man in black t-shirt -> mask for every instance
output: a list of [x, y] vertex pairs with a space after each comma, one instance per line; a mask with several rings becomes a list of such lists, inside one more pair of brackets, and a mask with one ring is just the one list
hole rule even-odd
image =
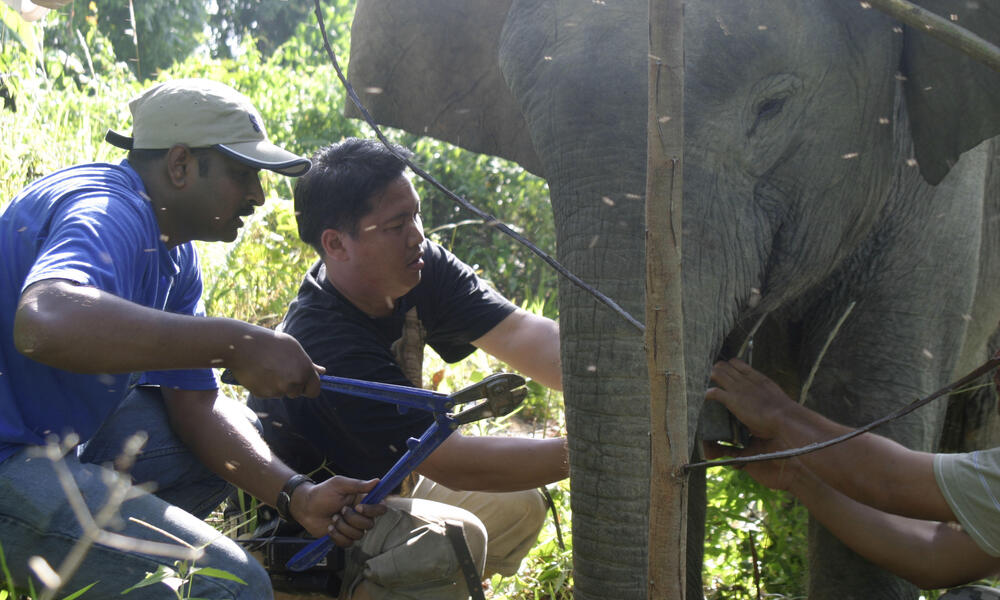
[[[298, 340], [314, 362], [326, 368], [328, 374], [402, 385], [419, 385], [418, 374], [408, 378], [393, 347], [402, 336], [407, 319], [418, 319], [427, 342], [448, 362], [460, 361], [478, 347], [546, 386], [561, 389], [558, 327], [554, 321], [520, 310], [479, 279], [470, 268], [440, 246], [424, 238], [419, 211], [420, 200], [405, 173], [406, 164], [375, 140], [349, 139], [317, 152], [312, 171], [296, 183], [295, 200], [300, 237], [319, 251], [320, 259], [308, 273], [280, 328]], [[420, 518], [429, 523], [453, 517], [456, 505], [476, 515], [464, 514], [468, 539], [486, 538], [485, 573], [513, 574], [534, 542], [544, 520], [544, 505], [536, 488], [568, 476], [566, 440], [463, 436], [456, 432], [416, 469], [421, 476], [409, 496], [420, 504]], [[250, 400], [265, 422], [265, 436], [279, 456], [301, 471], [360, 477], [380, 477], [406, 450], [406, 439], [419, 436], [433, 420], [425, 411], [401, 413], [391, 404], [326, 392], [318, 399]], [[361, 589], [378, 598], [402, 597], [435, 576], [423, 570], [408, 581], [385, 583], [386, 576], [368, 577]], [[395, 532], [393, 543], [372, 547], [383, 536], [373, 530], [361, 552], [377, 556], [366, 563], [368, 574], [378, 568], [378, 554], [394, 553], [393, 564], [412, 561], [397, 556], [409, 537]], [[457, 570], [449, 580], [450, 591], [428, 594], [424, 586], [419, 597], [464, 597], [464, 584], [454, 585]], [[393, 528], [422, 527], [421, 522], [402, 521]], [[393, 521], [384, 517], [383, 528]]]

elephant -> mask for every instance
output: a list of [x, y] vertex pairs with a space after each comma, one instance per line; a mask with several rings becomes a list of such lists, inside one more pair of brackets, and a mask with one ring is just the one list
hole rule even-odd
[[[796, 398], [818, 364], [803, 402], [848, 426], [864, 424], [951, 381], [953, 374], [985, 357], [1000, 314], [1000, 209], [1000, 74], [863, 3], [838, 0], [705, 0], [684, 5], [684, 189], [682, 289], [689, 430], [704, 439], [727, 439], [732, 429], [727, 415], [703, 404], [712, 362], [737, 353], [754, 327], [753, 364], [776, 379]], [[352, 29], [349, 78], [376, 121], [515, 161], [549, 182], [559, 261], [635, 315], [644, 313], [644, 211], [648, 64], [648, 2], [627, 0], [359, 0]], [[649, 431], [648, 379], [642, 334], [582, 291], [562, 281], [559, 302], [567, 426], [570, 450], [576, 598], [645, 598]], [[914, 598], [917, 590], [851, 553], [816, 524], [810, 524], [810, 598]], [[996, 3], [923, 0], [920, 4], [994, 42], [1000, 41], [1000, 8]], [[946, 407], [938, 402], [885, 426], [879, 432], [916, 449], [936, 449]], [[704, 544], [697, 513], [705, 485], [692, 476], [688, 549]], [[688, 598], [702, 597], [698, 558], [688, 560]], [[700, 447], [694, 434], [688, 451], [695, 457]]]

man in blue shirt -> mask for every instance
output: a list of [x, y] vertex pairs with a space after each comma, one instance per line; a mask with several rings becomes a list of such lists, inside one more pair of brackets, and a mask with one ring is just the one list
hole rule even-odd
[[[14, 199], [0, 218], [0, 457], [0, 540], [16, 585], [26, 585], [34, 555], [57, 567], [81, 538], [93, 539], [73, 512], [49, 460], [38, 458], [38, 445], [58, 442], [66, 453], [63, 459], [92, 515], [108, 503], [108, 463], [116, 459], [126, 438], [141, 429], [149, 439], [130, 473], [134, 481], [152, 483], [157, 495], [134, 490], [121, 505], [117, 533], [133, 538], [169, 543], [169, 535], [205, 552], [195, 566], [211, 566], [241, 577], [245, 584], [220, 578], [194, 577], [191, 596], [211, 598], [271, 598], [270, 582], [260, 566], [235, 544], [201, 521], [229, 489], [218, 476], [276, 507], [315, 536], [329, 535], [341, 546], [359, 539], [385, 507], [352, 508], [373, 483], [338, 477], [317, 485], [274, 458], [241, 405], [218, 396], [213, 367], [230, 369], [244, 386], [259, 396], [316, 397], [320, 391], [317, 367], [292, 337], [236, 320], [204, 317], [199, 262], [192, 240], [233, 241], [246, 216], [265, 201], [257, 172], [262, 168], [297, 177], [310, 169], [310, 162], [268, 142], [259, 114], [247, 98], [227, 86], [206, 80], [186, 79], [158, 84], [132, 101], [133, 137], [109, 132], [107, 141], [131, 151], [121, 164], [89, 164], [69, 168], [36, 181]], [[149, 546], [131, 550], [99, 544], [90, 550], [76, 574], [61, 584], [70, 592], [96, 582], [90, 593], [99, 598], [114, 596], [174, 559], [150, 554]], [[143, 588], [143, 597], [176, 597], [166, 585]]]

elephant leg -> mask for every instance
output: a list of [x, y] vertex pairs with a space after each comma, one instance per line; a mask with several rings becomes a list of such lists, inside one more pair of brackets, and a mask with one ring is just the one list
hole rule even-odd
[[[856, 305], [855, 312], [863, 310], [852, 325], [846, 324], [822, 361], [822, 367], [808, 393], [806, 404], [838, 422], [857, 427], [890, 413], [908, 402], [925, 395], [947, 382], [952, 363], [931, 365], [927, 356], [935, 353], [927, 349], [935, 346], [914, 335], [900, 335], [906, 327], [897, 322], [887, 330], [878, 328], [878, 322], [894, 322], [889, 310], [876, 310], [867, 300]], [[810, 600], [841, 600], [849, 598], [891, 600], [914, 600], [917, 596], [916, 588], [850, 551], [821, 526], [811, 521], [809, 530]], [[880, 428], [876, 432], [912, 448], [926, 450], [935, 447], [945, 405], [931, 405]], [[935, 333], [947, 337], [941, 326], [926, 331], [932, 338]]]
[[[841, 284], [806, 311], [811, 330], [805, 334], [800, 372], [809, 371], [834, 324], [851, 301], [857, 301], [854, 309], [831, 344], [805, 403], [836, 421], [851, 426], [864, 425], [949, 383], [963, 345], [975, 288], [980, 240], [976, 230], [982, 214], [982, 196], [976, 193], [977, 176], [981, 189], [982, 171], [976, 171], [976, 161], [963, 159], [940, 186], [930, 189], [918, 181], [902, 180], [896, 187], [908, 192], [895, 198], [883, 226], [874, 232], [869, 244], [850, 259], [838, 276]], [[817, 600], [852, 598], [916, 598], [916, 589], [850, 552], [819, 526], [811, 526], [810, 557], [811, 566], [810, 599]], [[930, 451], [937, 447], [946, 406], [942, 400], [880, 427], [876, 432], [917, 450]]]

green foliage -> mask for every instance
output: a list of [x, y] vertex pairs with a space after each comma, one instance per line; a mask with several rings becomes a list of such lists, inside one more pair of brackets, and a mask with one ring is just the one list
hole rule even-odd
[[[305, 270], [317, 259], [315, 250], [298, 240], [294, 215], [290, 201], [272, 200], [255, 214], [236, 244], [225, 246], [198, 243], [201, 254], [216, 263], [210, 266], [213, 277], [206, 278], [204, 296], [205, 304], [209, 314], [224, 315], [272, 327], [278, 324], [283, 316], [288, 303], [294, 297]], [[277, 265], [281, 268], [261, 268], [261, 265]]]
[[[102, 141], [107, 127], [119, 127], [128, 121], [127, 102], [141, 88], [122, 65], [106, 68], [99, 77], [91, 76], [78, 58], [61, 51], [47, 51], [41, 66], [19, 43], [7, 43], [0, 52], [0, 82], [9, 98], [8, 106], [0, 111], [0, 137], [5, 141], [0, 147], [0, 208], [4, 205], [26, 184], [45, 174], [74, 163], [98, 160], [111, 160], [121, 152]], [[104, 65], [114, 59], [107, 54], [107, 46], [97, 42], [90, 53], [94, 65]], [[88, 35], [100, 36], [93, 30], [88, 30]]]
[[706, 513], [705, 586], [707, 599], [732, 600], [758, 598], [761, 594], [782, 598], [804, 598], [806, 587], [806, 532], [807, 512], [787, 494], [763, 488], [742, 471], [731, 469], [713, 469], [708, 472], [708, 508]]
[[208, 18], [213, 42], [213, 56], [220, 58], [234, 58], [237, 54], [232, 50], [241, 40], [249, 38], [254, 40], [257, 50], [265, 55], [269, 55], [293, 35], [300, 24], [309, 21], [314, 9], [314, 3], [310, 1], [296, 1], [262, 2], [258, 0], [216, 0], [217, 11]]
[[[97, 26], [109, 42], [117, 61], [127, 63], [139, 80], [156, 79], [161, 72], [193, 57], [196, 62], [209, 56], [222, 59], [238, 58], [245, 50], [246, 40], [263, 56], [269, 56], [293, 36], [302, 37], [304, 23], [312, 26], [313, 2], [242, 0], [216, 0], [211, 4], [197, 0], [92, 0], [87, 3], [75, 3], [46, 17], [54, 23], [46, 29], [46, 45], [83, 55], [87, 50], [75, 32], [91, 26]], [[337, 24], [339, 15], [353, 15], [353, 3], [346, 0], [322, 2], [331, 30], [338, 33]]]
[[78, 590], [63, 598], [63, 600], [74, 600], [82, 596], [94, 586], [98, 583], [96, 581]]
[[32, 24], [23, 20], [18, 13], [4, 4], [0, 4], [0, 44], [5, 45], [9, 43], [19, 43], [29, 55], [34, 63], [42, 60], [42, 40], [36, 27]]
[[0, 600], [3, 600], [7, 597], [15, 598], [17, 593], [13, 586], [13, 579], [11, 573], [7, 564], [5, 555], [2, 544], [0, 544], [0, 573], [3, 577], [4, 589], [0, 591]]
[[161, 564], [155, 572], [147, 572], [144, 578], [138, 583], [120, 592], [124, 595], [134, 590], [162, 583], [171, 589], [179, 600], [187, 599], [194, 600], [190, 595], [194, 576], [208, 577], [228, 580], [244, 585], [248, 585], [241, 578], [226, 571], [210, 567], [197, 567], [184, 561], [175, 561], [173, 568]]
[[46, 45], [81, 54], [87, 51], [76, 35], [76, 30], [85, 30], [88, 23], [96, 26], [111, 43], [118, 62], [126, 62], [140, 80], [154, 78], [159, 71], [170, 67], [176, 59], [184, 59], [205, 41], [204, 24], [208, 17], [205, 3], [198, 0], [91, 0], [88, 4], [72, 3], [64, 9], [50, 13], [46, 18], [58, 22], [46, 28]]
[[539, 535], [538, 540], [523, 562], [517, 574], [510, 577], [495, 575], [490, 579], [490, 592], [488, 597], [497, 600], [569, 600], [573, 599], [572, 560], [572, 540], [570, 532], [569, 482], [565, 481], [548, 487], [553, 500], [556, 517], [550, 516]]

